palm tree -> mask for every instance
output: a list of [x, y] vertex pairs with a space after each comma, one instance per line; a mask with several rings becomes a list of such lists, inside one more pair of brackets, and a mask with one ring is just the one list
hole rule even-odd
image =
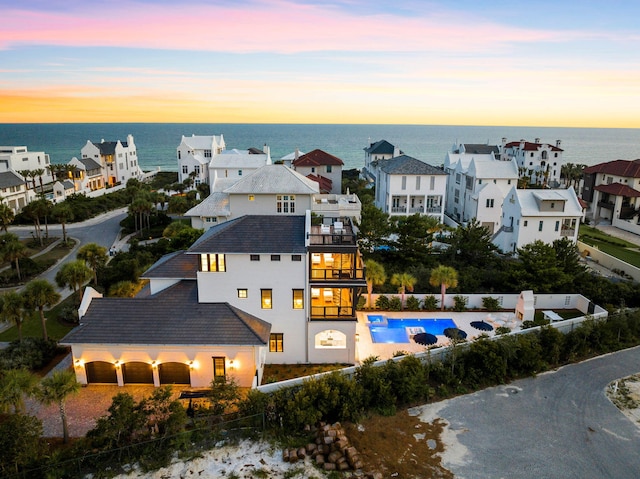
[[8, 231], [8, 226], [15, 220], [15, 215], [12, 209], [4, 203], [0, 203], [0, 222], [5, 233], [9, 232]]
[[42, 168], [38, 168], [38, 169], [33, 170], [34, 180], [34, 185], [35, 183], [35, 177], [38, 177], [40, 185], [41, 190], [41, 194], [45, 195], [44, 194], [44, 191], [42, 175], [44, 174], [46, 170]]
[[409, 273], [395, 273], [391, 279], [391, 284], [398, 286], [398, 291], [401, 295], [401, 304], [404, 308], [405, 300], [405, 290], [412, 292], [417, 279]]
[[441, 310], [444, 311], [446, 289], [450, 287], [453, 288], [457, 287], [458, 281], [458, 273], [454, 268], [440, 264], [438, 267], [432, 270], [430, 278], [430, 284], [433, 286], [441, 286]]
[[21, 274], [19, 264], [19, 259], [27, 256], [28, 254], [25, 245], [19, 240], [18, 236], [12, 233], [7, 233], [0, 237], [0, 250], [4, 261], [12, 262], [15, 264], [18, 281], [21, 281]]
[[371, 259], [370, 259], [365, 262], [366, 270], [367, 294], [368, 292], [367, 303], [368, 307], [371, 308], [373, 307], [371, 297], [374, 286], [378, 286], [384, 284], [387, 278], [385, 270], [383, 265]]
[[54, 403], [58, 405], [61, 417], [63, 432], [63, 440], [66, 444], [69, 439], [69, 435], [66, 408], [66, 401], [67, 397], [80, 391], [80, 385], [76, 380], [75, 374], [69, 370], [59, 370], [54, 372], [51, 376], [44, 378], [41, 382], [40, 387], [36, 393], [39, 401], [46, 405]]
[[66, 223], [74, 218], [74, 214], [72, 209], [67, 203], [63, 202], [57, 204], [53, 206], [51, 213], [53, 218], [60, 223], [62, 227], [63, 239], [63, 243], [67, 243], [66, 227]]
[[77, 304], [80, 306], [82, 286], [92, 278], [92, 271], [86, 264], [84, 260], [79, 259], [74, 261], [63, 264], [55, 277], [56, 284], [61, 288], [68, 287], [73, 290], [74, 294], [77, 298]]
[[24, 396], [34, 394], [38, 381], [37, 376], [25, 369], [8, 369], [3, 372], [0, 378], [0, 411], [7, 412], [13, 408], [13, 412], [17, 414], [21, 413], [25, 410], [24, 403]]
[[93, 281], [94, 285], [97, 285], [97, 270], [101, 267], [105, 265], [108, 259], [107, 250], [106, 248], [95, 243], [88, 243], [80, 248], [77, 254], [77, 258], [83, 260], [93, 272]]
[[19, 342], [22, 342], [22, 326], [24, 321], [30, 316], [30, 312], [26, 309], [23, 295], [15, 291], [9, 291], [0, 298], [0, 310], [4, 319], [9, 321], [16, 325], [18, 332]]
[[47, 280], [41, 279], [37, 279], [28, 283], [24, 291], [25, 304], [32, 309], [37, 309], [39, 312], [43, 333], [43, 337], [47, 342], [48, 336], [46, 326], [46, 319], [44, 313], [44, 308], [46, 307], [50, 308], [60, 301], [61, 296]]

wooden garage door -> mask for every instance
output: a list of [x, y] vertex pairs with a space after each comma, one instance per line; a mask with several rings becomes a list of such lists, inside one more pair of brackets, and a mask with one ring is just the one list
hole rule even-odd
[[125, 384], [153, 384], [153, 373], [151, 364], [140, 362], [130, 362], [123, 364], [123, 380]]
[[159, 374], [160, 384], [190, 384], [190, 372], [188, 364], [173, 362], [159, 364]]
[[89, 362], [85, 365], [88, 383], [117, 383], [117, 377], [115, 365], [109, 362], [97, 361], [93, 362]]

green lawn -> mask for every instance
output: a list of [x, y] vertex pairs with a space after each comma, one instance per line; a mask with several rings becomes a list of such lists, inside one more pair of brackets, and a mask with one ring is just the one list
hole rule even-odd
[[640, 248], [634, 244], [618, 238], [613, 237], [597, 229], [589, 227], [581, 224], [579, 234], [579, 240], [591, 246], [597, 247], [601, 251], [632, 265], [640, 268]]
[[[73, 327], [57, 320], [61, 310], [73, 304], [73, 299], [69, 297], [57, 305], [49, 311], [45, 311], [48, 335], [50, 339], [58, 340], [65, 336]], [[34, 312], [31, 318], [23, 324], [22, 331], [24, 337], [42, 337], [41, 319], [38, 312]], [[0, 342], [9, 342], [18, 339], [18, 335], [17, 328], [14, 326], [0, 334]]]

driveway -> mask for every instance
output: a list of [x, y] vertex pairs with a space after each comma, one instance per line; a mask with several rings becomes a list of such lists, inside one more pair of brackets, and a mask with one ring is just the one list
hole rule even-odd
[[640, 347], [592, 359], [532, 378], [516, 381], [506, 386], [491, 388], [472, 394], [414, 409], [415, 413], [430, 422], [439, 416], [449, 423], [445, 439], [447, 450], [443, 458], [443, 465], [458, 477], [466, 479], [483, 478], [537, 479], [542, 478], [611, 479], [640, 478], [640, 428], [619, 411], [606, 397], [605, 390], [610, 381], [637, 373], [640, 369]]

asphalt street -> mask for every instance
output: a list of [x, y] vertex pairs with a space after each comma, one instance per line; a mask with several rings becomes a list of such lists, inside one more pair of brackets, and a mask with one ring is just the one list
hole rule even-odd
[[448, 422], [464, 454], [447, 461], [446, 455], [443, 465], [454, 473], [456, 478], [472, 479], [479, 478], [539, 479], [543, 478], [582, 479], [635, 479], [640, 477], [640, 427], [625, 416], [606, 398], [605, 389], [611, 381], [640, 372], [640, 346], [628, 350], [600, 357], [528, 379], [516, 381], [508, 385], [492, 388], [437, 404], [425, 406], [421, 409], [436, 408], [435, 414]]

